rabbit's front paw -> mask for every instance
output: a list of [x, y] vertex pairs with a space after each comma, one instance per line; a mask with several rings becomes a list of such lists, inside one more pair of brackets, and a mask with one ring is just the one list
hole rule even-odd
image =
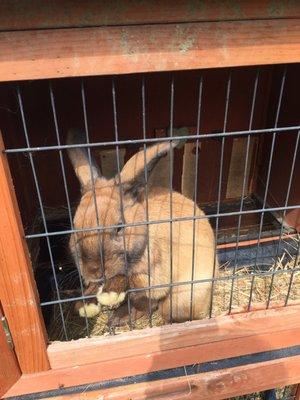
[[119, 293], [112, 291], [108, 292], [102, 292], [97, 294], [97, 299], [99, 304], [105, 306], [111, 307], [115, 307], [122, 303], [124, 300], [126, 296], [126, 293], [124, 292]]
[[104, 286], [99, 289], [97, 293], [97, 299], [99, 304], [105, 306], [112, 308], [116, 308], [125, 300], [127, 287], [127, 278], [123, 275], [116, 275], [105, 282]]
[[98, 304], [92, 303], [88, 303], [90, 304], [85, 304], [84, 306], [80, 307], [78, 311], [81, 318], [82, 317], [92, 318], [94, 317], [100, 313], [101, 308]]

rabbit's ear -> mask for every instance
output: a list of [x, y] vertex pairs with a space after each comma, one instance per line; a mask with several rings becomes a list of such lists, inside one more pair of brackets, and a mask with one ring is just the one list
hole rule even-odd
[[[136, 192], [145, 185], [145, 169], [148, 177], [155, 166], [161, 158], [167, 154], [170, 150], [178, 145], [180, 141], [174, 140], [171, 142], [162, 142], [147, 148], [146, 151], [142, 150], [137, 153], [131, 158], [127, 162], [124, 166], [121, 172], [121, 182], [123, 187], [126, 192], [131, 191]], [[118, 182], [118, 175], [116, 179]]]
[[[99, 171], [91, 155], [91, 159], [89, 159], [87, 148], [83, 147], [83, 148], [68, 148], [68, 154], [72, 164], [75, 172], [81, 184], [82, 188], [84, 188], [91, 184], [92, 180], [96, 180], [100, 176]], [[86, 138], [82, 131], [73, 129], [68, 132], [67, 144], [82, 144], [86, 143]]]

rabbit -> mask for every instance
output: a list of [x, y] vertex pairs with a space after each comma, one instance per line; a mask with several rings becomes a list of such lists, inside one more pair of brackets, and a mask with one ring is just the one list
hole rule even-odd
[[[82, 196], [74, 216], [74, 229], [90, 229], [71, 234], [69, 246], [87, 288], [96, 286], [98, 304], [88, 305], [79, 309], [80, 316], [94, 317], [99, 311], [101, 306], [107, 306], [114, 310], [109, 324], [116, 326], [126, 324], [129, 318], [127, 300], [129, 295], [131, 304], [130, 316], [133, 321], [148, 313], [158, 310], [166, 322], [182, 322], [191, 319], [198, 319], [209, 311], [211, 292], [211, 282], [177, 285], [180, 282], [213, 278], [218, 273], [218, 262], [216, 256], [213, 230], [203, 211], [197, 207], [193, 201], [173, 190], [171, 197], [169, 189], [157, 187], [148, 188], [147, 202], [145, 188], [146, 180], [145, 168], [149, 175], [159, 160], [171, 150], [179, 145], [180, 140], [160, 142], [138, 152], [126, 162], [119, 175], [109, 180], [102, 176], [94, 160], [84, 147], [68, 149], [68, 154], [75, 172], [80, 182]], [[85, 143], [84, 135], [77, 130], [71, 130], [68, 134], [68, 144]], [[163, 223], [143, 224], [147, 219], [147, 206], [149, 221], [168, 220]], [[140, 290], [150, 286], [159, 286], [150, 290]], [[98, 225], [105, 230], [90, 230]], [[193, 220], [194, 211], [200, 218]], [[194, 245], [194, 271], [192, 267], [193, 262], [193, 243]], [[175, 221], [182, 218], [190, 217], [189, 220]], [[172, 216], [170, 212], [170, 202], [172, 198]], [[139, 289], [133, 292], [127, 293], [128, 289]], [[148, 266], [148, 254], [151, 261]], [[169, 219], [176, 219], [171, 224]], [[171, 281], [173, 286], [169, 287]]]

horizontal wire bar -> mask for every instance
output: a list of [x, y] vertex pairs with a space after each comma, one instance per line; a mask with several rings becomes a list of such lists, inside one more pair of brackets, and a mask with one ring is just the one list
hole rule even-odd
[[143, 221], [132, 223], [120, 224], [116, 225], [112, 225], [104, 227], [99, 227], [85, 228], [52, 232], [42, 233], [25, 235], [25, 239], [31, 239], [52, 236], [67, 235], [73, 233], [87, 232], [100, 231], [104, 231], [110, 229], [124, 228], [148, 225], [167, 223], [174, 222], [180, 222], [214, 218], [235, 216], [251, 214], [266, 212], [274, 212], [278, 211], [299, 209], [300, 205], [292, 205], [294, 206], [281, 207], [277, 207], [258, 209], [224, 213], [210, 214], [201, 215], [197, 216], [181, 217], [149, 221]]
[[89, 148], [106, 146], [121, 145], [125, 145], [151, 143], [179, 140], [185, 141], [185, 140], [214, 138], [231, 137], [247, 135], [251, 135], [267, 133], [272, 133], [276, 132], [280, 133], [288, 131], [298, 131], [300, 128], [300, 124], [295, 126], [291, 126], [278, 128], [270, 128], [253, 130], [235, 131], [231, 132], [209, 133], [197, 135], [177, 136], [169, 137], [149, 138], [145, 139], [123, 140], [104, 142], [85, 143], [79, 144], [58, 145], [38, 147], [32, 147], [18, 148], [6, 149], [2, 152], [9, 154], [13, 153], [32, 152], [36, 152], [58, 150], [63, 150], [73, 148]]
[[96, 294], [94, 295], [90, 295], [82, 296], [67, 298], [59, 300], [55, 300], [51, 301], [43, 302], [40, 303], [40, 306], [48, 306], [58, 304], [71, 302], [76, 301], [82, 301], [96, 298]]
[[[243, 279], [247, 278], [249, 279], [254, 276], [257, 277], [263, 277], [282, 274], [286, 273], [290, 274], [295, 273], [300, 271], [300, 267], [286, 270], [282, 269], [283, 270], [256, 272], [252, 272], [248, 274], [240, 275], [232, 275], [198, 280], [178, 282], [150, 286], [146, 286], [141, 288], [135, 288], [127, 290], [127, 293], [134, 293], [143, 291], [150, 290], [160, 289], [168, 287], [176, 287], [186, 285], [204, 284], [205, 283], [226, 281], [234, 279]], [[92, 299], [96, 297], [96, 293], [95, 295], [83, 296], [70, 298], [45, 302], [40, 303], [41, 306], [45, 306], [76, 301], [87, 299]]]

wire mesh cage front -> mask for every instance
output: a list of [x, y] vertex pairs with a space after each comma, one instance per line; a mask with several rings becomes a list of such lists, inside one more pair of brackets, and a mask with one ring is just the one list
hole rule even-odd
[[298, 238], [300, 195], [300, 187], [297, 182], [299, 135], [299, 64], [287, 66], [225, 69], [111, 77], [97, 77], [3, 84], [0, 89], [2, 131], [41, 301], [41, 305], [50, 340], [66, 340], [93, 335], [111, 334], [133, 329], [215, 316], [259, 307], [268, 308], [276, 303], [285, 306], [299, 298], [299, 242]]

